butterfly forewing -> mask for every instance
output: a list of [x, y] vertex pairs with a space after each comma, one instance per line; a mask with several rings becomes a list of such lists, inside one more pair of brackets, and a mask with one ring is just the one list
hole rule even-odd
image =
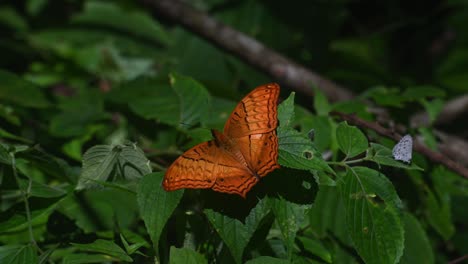
[[232, 112], [224, 127], [224, 133], [227, 137], [234, 138], [255, 134], [266, 133], [276, 129], [277, 125], [277, 102], [279, 94], [279, 86], [276, 84], [266, 84], [255, 89], [243, 98]]

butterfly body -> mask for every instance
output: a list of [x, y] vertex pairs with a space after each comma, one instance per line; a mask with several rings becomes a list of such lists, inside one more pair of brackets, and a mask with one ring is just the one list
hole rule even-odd
[[187, 151], [181, 156], [168, 168], [163, 181], [163, 186], [166, 191], [176, 190], [182, 188], [211, 188], [216, 191], [235, 194], [245, 197], [247, 193], [259, 180], [270, 172], [279, 167], [277, 162], [278, 154], [278, 140], [276, 135], [277, 119], [276, 105], [279, 94], [279, 86], [275, 84], [268, 84], [256, 88], [245, 97], [234, 109], [225, 125], [223, 133], [212, 129], [213, 140], [199, 144]]

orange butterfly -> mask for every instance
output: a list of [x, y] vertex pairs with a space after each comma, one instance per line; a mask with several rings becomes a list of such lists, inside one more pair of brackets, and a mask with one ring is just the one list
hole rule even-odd
[[278, 154], [278, 140], [276, 135], [277, 121], [277, 104], [280, 88], [278, 84], [273, 83], [259, 86], [242, 99], [232, 112], [224, 127], [224, 133], [215, 130], [211, 131], [214, 139], [195, 146], [180, 156], [167, 170], [163, 182], [163, 186], [166, 191], [170, 191], [185, 188], [211, 188], [216, 191], [239, 195], [245, 198], [248, 191], [263, 177], [275, 169], [280, 167], [277, 162]]

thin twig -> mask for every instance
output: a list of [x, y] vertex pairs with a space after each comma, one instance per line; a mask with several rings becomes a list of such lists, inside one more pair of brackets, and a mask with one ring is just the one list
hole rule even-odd
[[15, 153], [10, 153], [12, 170], [14, 177], [22, 195], [21, 195], [25, 206], [26, 218], [27, 216], [28, 231], [32, 245], [41, 253], [43, 253], [43, 252], [38, 245], [34, 238], [34, 235], [32, 227], [32, 222], [30, 209], [29, 202], [29, 196], [31, 189], [32, 181], [29, 177], [28, 180], [28, 187], [26, 192], [21, 186], [21, 182], [17, 173], [16, 166], [16, 160], [14, 154]]

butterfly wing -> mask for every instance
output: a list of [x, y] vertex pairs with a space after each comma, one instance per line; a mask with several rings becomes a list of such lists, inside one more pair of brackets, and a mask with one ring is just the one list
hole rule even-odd
[[253, 90], [241, 100], [231, 114], [224, 127], [224, 134], [230, 138], [238, 138], [250, 135], [267, 133], [276, 129], [278, 121], [277, 120], [277, 102], [280, 89], [278, 84], [273, 83], [260, 86]]
[[279, 85], [273, 83], [260, 86], [255, 89], [242, 99], [232, 113], [224, 128], [224, 134], [233, 141], [244, 158], [247, 165], [254, 175], [262, 177], [280, 166], [277, 164], [278, 152], [278, 140], [276, 134], [276, 128], [278, 124], [277, 117], [277, 103], [280, 90]]
[[197, 145], [183, 154], [170, 166], [165, 175], [163, 186], [166, 191], [176, 190], [182, 188], [211, 188], [216, 191], [237, 194], [245, 197], [248, 191], [258, 182], [259, 178], [279, 167], [277, 163], [278, 151], [278, 140], [276, 135], [277, 119], [277, 102], [279, 95], [279, 86], [275, 84], [268, 84], [256, 88], [250, 93], [237, 105], [225, 125], [223, 135], [219, 132], [213, 132], [214, 140]]
[[257, 179], [250, 176], [250, 172], [222, 147], [219, 144], [216, 140], [213, 140], [199, 144], [187, 151], [178, 158], [174, 162], [167, 170], [163, 181], [163, 186], [166, 191], [171, 191], [183, 188], [191, 188], [195, 189], [208, 188], [213, 188], [214, 190], [229, 193], [235, 193], [244, 197], [248, 190], [256, 183]]
[[393, 158], [396, 160], [402, 161], [406, 163], [410, 163], [412, 158], [412, 151], [413, 141], [411, 136], [409, 135], [405, 135], [405, 136], [401, 138], [399, 142], [395, 145], [392, 151]]

